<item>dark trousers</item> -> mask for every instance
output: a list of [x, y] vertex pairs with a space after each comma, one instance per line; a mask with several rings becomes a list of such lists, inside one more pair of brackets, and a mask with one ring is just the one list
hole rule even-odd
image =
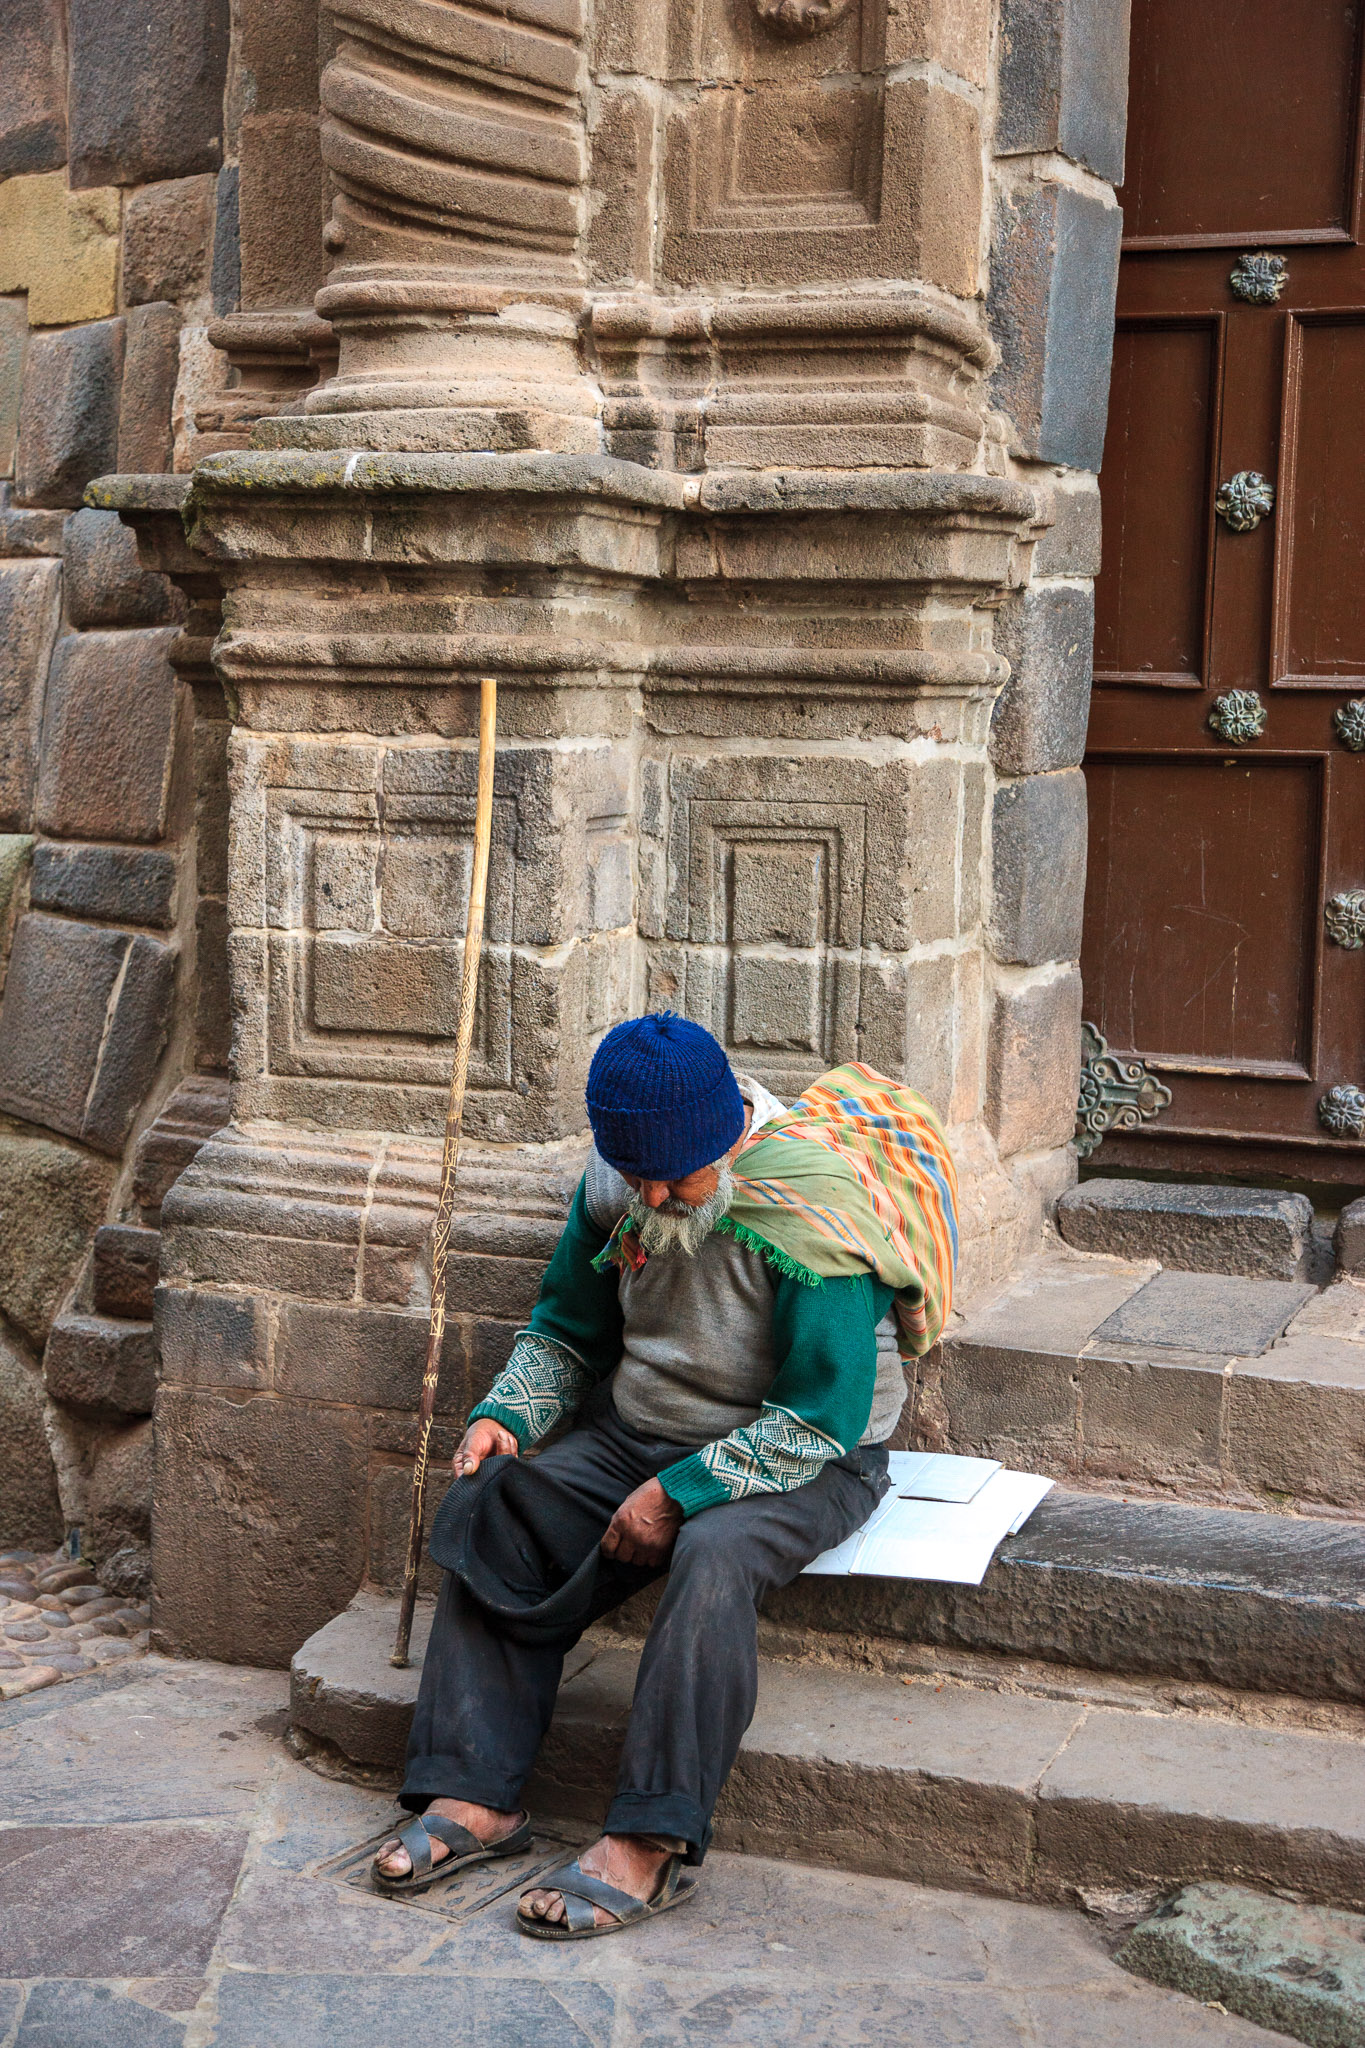
[[[700, 1862], [710, 1837], [712, 1813], [755, 1709], [757, 1686], [757, 1610], [764, 1597], [863, 1524], [888, 1487], [887, 1452], [870, 1446], [828, 1463], [815, 1479], [789, 1493], [758, 1495], [702, 1511], [681, 1525], [665, 1586], [641, 1659], [617, 1781], [604, 1832], [671, 1835], [690, 1843], [689, 1861]], [[514, 1812], [552, 1713], [567, 1646], [509, 1641], [451, 1573], [446, 1572], [423, 1668], [401, 1803], [420, 1812], [436, 1797], [451, 1797]], [[603, 1531], [628, 1495], [691, 1448], [640, 1437], [624, 1425], [608, 1399], [586, 1421], [537, 1458], [537, 1471], [599, 1514]], [[610, 1611], [661, 1573], [603, 1559], [590, 1621]], [[563, 1559], [565, 1575], [582, 1560]]]

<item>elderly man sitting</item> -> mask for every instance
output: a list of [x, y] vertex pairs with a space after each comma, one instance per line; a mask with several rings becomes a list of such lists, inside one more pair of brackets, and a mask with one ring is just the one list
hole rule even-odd
[[[599, 1842], [521, 1897], [517, 1925], [537, 1938], [578, 1939], [613, 1932], [689, 1897], [710, 1837], [712, 1813], [756, 1704], [759, 1603], [863, 1524], [889, 1485], [886, 1449], [906, 1392], [901, 1357], [928, 1349], [946, 1318], [956, 1244], [953, 1173], [939, 1126], [923, 1100], [859, 1065], [836, 1069], [788, 1111], [759, 1085], [732, 1072], [721, 1046], [699, 1026], [666, 1013], [623, 1023], [604, 1038], [591, 1066], [586, 1100], [595, 1146], [531, 1318], [488, 1397], [472, 1412], [431, 1548], [447, 1569], [424, 1665], [401, 1802], [417, 1815], [375, 1858], [375, 1881], [394, 1893], [423, 1890], [448, 1870], [514, 1853], [531, 1839], [520, 1796], [550, 1719], [565, 1653], [582, 1629], [665, 1571], [668, 1576], [641, 1660], [616, 1788]], [[575, 1426], [533, 1459], [521, 1458], [571, 1415]]]

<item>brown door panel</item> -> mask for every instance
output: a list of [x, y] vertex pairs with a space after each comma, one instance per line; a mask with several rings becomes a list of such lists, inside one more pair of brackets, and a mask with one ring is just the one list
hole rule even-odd
[[1116, 1049], [1131, 1049], [1164, 1072], [1311, 1080], [1313, 1051], [1313, 952], [1321, 874], [1322, 764], [1311, 757], [1129, 754], [1092, 757], [1089, 767], [1092, 881], [1087, 904], [1087, 1010]]
[[1117, 328], [1104, 462], [1104, 509], [1108, 535], [1103, 576], [1096, 589], [1095, 681], [1202, 688], [1206, 670], [1211, 533], [1223, 320], [1211, 315], [1202, 319], [1122, 320]]
[[1327, 688], [1349, 692], [1365, 685], [1365, 417], [1365, 310], [1292, 314], [1287, 319], [1284, 425], [1276, 522], [1277, 567], [1272, 687]]
[[1125, 209], [1126, 246], [1139, 250], [1345, 240], [1354, 232], [1359, 184], [1361, 29], [1360, 0], [1171, 0], [1134, 0], [1132, 19], [1127, 177], [1119, 197]]

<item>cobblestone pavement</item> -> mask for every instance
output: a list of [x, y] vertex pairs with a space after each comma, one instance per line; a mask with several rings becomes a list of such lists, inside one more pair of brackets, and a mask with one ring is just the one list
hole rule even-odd
[[0, 1553], [0, 1702], [5, 1702], [115, 1664], [145, 1656], [148, 1645], [149, 1613], [145, 1606], [105, 1591], [88, 1565], [72, 1561], [63, 1550], [45, 1557], [23, 1549]]
[[517, 1935], [508, 1893], [463, 1914], [452, 1893], [433, 1910], [376, 1897], [329, 1876], [323, 1866], [387, 1824], [391, 1796], [325, 1780], [294, 1759], [282, 1742], [287, 1681], [281, 1673], [172, 1661], [153, 1655], [0, 1706], [0, 2048], [473, 2048], [665, 2048], [685, 2042], [749, 2048], [902, 2048], [1246, 2048], [1282, 2038], [1128, 1977], [1111, 1962], [1097, 1927], [1081, 1915], [729, 1854], [709, 1858], [697, 1900], [654, 1923], [606, 1940], [554, 1948]]

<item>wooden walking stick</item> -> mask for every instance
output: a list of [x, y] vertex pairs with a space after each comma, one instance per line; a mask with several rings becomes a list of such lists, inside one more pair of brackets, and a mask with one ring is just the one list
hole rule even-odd
[[396, 1640], [390, 1663], [399, 1668], [407, 1666], [424, 1532], [424, 1498], [429, 1447], [440, 1368], [446, 1313], [446, 1277], [462, 1119], [473, 1033], [484, 926], [491, 833], [496, 734], [496, 680], [481, 679], [477, 797], [472, 866], [455, 1055], [447, 1107], [438, 1206], [433, 1231], [429, 1335], [419, 1411], [408, 1545]]

